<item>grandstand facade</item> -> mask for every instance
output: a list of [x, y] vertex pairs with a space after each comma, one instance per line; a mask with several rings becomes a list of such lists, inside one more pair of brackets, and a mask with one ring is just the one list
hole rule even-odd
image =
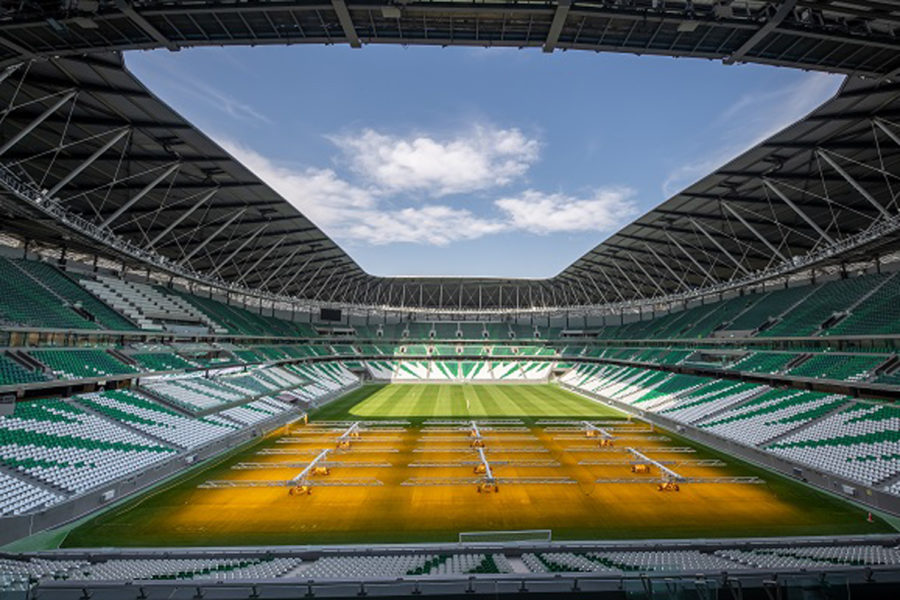
[[[684, 438], [842, 499], [866, 513], [900, 517], [900, 289], [898, 180], [900, 176], [900, 12], [890, 3], [666, 1], [447, 4], [430, 2], [349, 4], [336, 0], [323, 6], [294, 2], [28, 2], [0, 12], [0, 432], [0, 545], [25, 540], [89, 516], [302, 420], [365, 384], [553, 384]], [[848, 74], [840, 92], [821, 107], [638, 218], [550, 279], [383, 278], [370, 275], [306, 217], [143, 86], [123, 65], [123, 50], [197, 44], [379, 43], [489, 45], [632, 52], [764, 63]], [[676, 542], [661, 550], [647, 542], [475, 544], [358, 547], [248, 548], [229, 553], [205, 549], [91, 550], [12, 554], [0, 558], [0, 591], [67, 598], [120, 593], [123, 580], [143, 583], [140, 596], [194, 593], [199, 597], [256, 597], [259, 585], [275, 594], [354, 596], [378, 590], [385, 595], [622, 592], [648, 598], [670, 584], [680, 593], [786, 590], [794, 585], [850, 587], [874, 598], [900, 585], [900, 538], [890, 535]]]

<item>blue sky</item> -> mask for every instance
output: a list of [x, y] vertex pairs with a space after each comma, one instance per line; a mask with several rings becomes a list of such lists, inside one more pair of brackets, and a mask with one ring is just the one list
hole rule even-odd
[[264, 179], [332, 237], [368, 272], [378, 275], [545, 277], [554, 275], [631, 220], [751, 146], [809, 112], [839, 89], [842, 77], [752, 65], [725, 66], [711, 61], [572, 52], [542, 53], [536, 50], [439, 48], [300, 46], [137, 52], [126, 55], [128, 67], [158, 95]]

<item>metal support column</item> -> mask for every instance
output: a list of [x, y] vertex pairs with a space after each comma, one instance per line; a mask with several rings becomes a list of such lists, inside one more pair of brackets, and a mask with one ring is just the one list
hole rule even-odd
[[814, 230], [819, 234], [822, 239], [833, 245], [836, 242], [813, 220], [792, 201], [769, 179], [763, 178], [762, 180], [765, 186], [777, 196], [795, 212]]
[[0, 148], [0, 156], [14, 146], [32, 132], [36, 128], [67, 102], [76, 96], [77, 90], [70, 90], [63, 95], [47, 109], [22, 129], [3, 144]]

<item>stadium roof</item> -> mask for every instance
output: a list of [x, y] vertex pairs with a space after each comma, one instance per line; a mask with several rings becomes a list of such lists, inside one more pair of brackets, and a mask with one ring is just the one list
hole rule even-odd
[[[146, 264], [203, 281], [219, 280], [236, 291], [247, 287], [274, 298], [280, 295], [319, 302], [434, 309], [496, 309], [649, 303], [660, 297], [689, 297], [699, 289], [720, 290], [813, 264], [841, 262], [896, 249], [900, 150], [900, 84], [890, 78], [900, 65], [900, 46], [894, 36], [900, 11], [887, 3], [841, 2], [842, 21], [831, 2], [784, 2], [789, 11], [765, 9], [760, 2], [739, 3], [728, 18], [709, 2], [666, 2], [664, 12], [649, 10], [651, 2], [634, 1], [626, 8], [603, 8], [603, 3], [415, 3], [391, 5], [339, 3], [126, 2], [58, 3], [98, 10], [38, 12], [53, 3], [24, 3], [24, 11], [0, 16], [0, 58], [10, 67], [0, 73], [0, 135], [0, 205], [9, 217], [4, 228], [37, 239], [62, 241], [72, 249], [113, 255], [131, 264]], [[352, 31], [362, 42], [447, 43], [610, 49], [748, 60], [869, 75], [850, 78], [836, 97], [804, 119], [737, 158], [622, 229], [553, 278], [543, 280], [440, 278], [379, 278], [366, 273], [326, 235], [264, 183], [158, 99], [125, 69], [120, 55], [99, 49], [232, 43], [353, 42]], [[22, 59], [87, 52], [91, 54], [17, 63]], [[628, 22], [630, 34], [613, 37]], [[533, 27], [523, 39], [523, 19]], [[289, 36], [284, 19], [296, 22]], [[719, 52], [708, 50], [715, 39]]]
[[232, 0], [84, 0], [34, 1], [24, 0], [0, 6], [0, 65], [34, 57], [76, 55], [97, 51], [164, 47], [174, 50], [189, 46], [310, 43], [321, 44], [347, 43], [355, 47], [371, 43], [540, 47], [546, 50], [575, 49], [723, 59], [727, 62], [754, 62], [860, 75], [885, 76], [900, 71], [900, 10], [892, 0], [786, 0], [779, 2], [760, 0], [627, 0], [616, 1], [530, 0], [439, 1], [425, 0], [326, 0], [245, 2]]

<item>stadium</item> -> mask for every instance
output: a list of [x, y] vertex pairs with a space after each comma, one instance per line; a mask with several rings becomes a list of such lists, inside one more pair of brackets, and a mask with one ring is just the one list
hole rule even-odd
[[[891, 598], [900, 588], [900, 257], [900, 4], [857, 0], [384, 1], [62, 0], [0, 3], [0, 553], [0, 597], [9, 599], [393, 597], [800, 598]], [[365, 271], [343, 247], [249, 168], [166, 103], [125, 66], [127, 51], [227, 46], [346, 45], [361, 53], [378, 44], [517, 48], [522, 52], [629, 53], [780, 67], [842, 75], [840, 90], [824, 104], [644, 212], [551, 278], [377, 276]]]

